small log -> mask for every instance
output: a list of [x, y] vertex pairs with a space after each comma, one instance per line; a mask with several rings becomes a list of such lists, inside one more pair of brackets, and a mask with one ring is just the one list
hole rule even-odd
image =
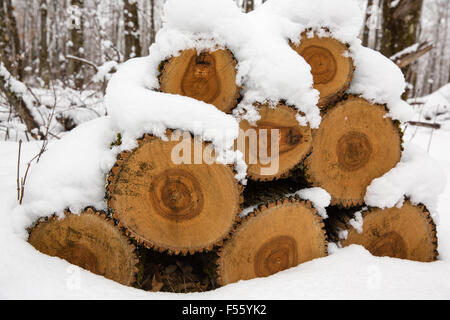
[[[303, 161], [311, 149], [312, 141], [310, 126], [300, 126], [296, 118], [298, 114], [297, 110], [291, 107], [281, 104], [274, 109], [267, 105], [259, 106], [259, 111], [261, 118], [256, 123], [256, 127], [251, 125], [248, 121], [244, 120], [240, 121], [240, 134], [237, 145], [239, 149], [245, 156], [245, 160], [248, 165], [247, 173], [249, 178], [255, 180], [264, 181], [271, 180], [285, 176], [294, 168]], [[276, 143], [272, 146], [272, 140]], [[271, 151], [275, 151], [274, 155]]]
[[[213, 246], [221, 244], [223, 239], [228, 236], [240, 209], [242, 187], [235, 178], [232, 166], [213, 163], [214, 153], [207, 163], [200, 159], [194, 159], [196, 152], [193, 142], [186, 147], [192, 148], [188, 163], [177, 164], [173, 157], [173, 150], [182, 142], [174, 141], [164, 141], [148, 134], [139, 141], [139, 145], [135, 150], [123, 152], [118, 156], [118, 160], [108, 176], [107, 195], [108, 204], [114, 216], [126, 230], [127, 234], [148, 248], [153, 248], [162, 252], [167, 250], [169, 254], [191, 254], [208, 250], [212, 250]], [[206, 150], [212, 145], [200, 142], [201, 152]], [[167, 136], [172, 137], [170, 131]]]
[[313, 143], [311, 155], [306, 159], [307, 177], [312, 185], [324, 188], [332, 197], [331, 204], [348, 207], [362, 204], [366, 189], [373, 179], [380, 177], [394, 167], [400, 161], [402, 140], [399, 126], [387, 116], [387, 111], [384, 106], [372, 104], [361, 98], [350, 96], [347, 100], [343, 100], [325, 114], [318, 130], [313, 133]]
[[219, 251], [219, 257], [217, 261], [218, 284], [225, 285], [239, 281], [268, 276], [310, 260], [327, 256], [327, 239], [323, 223], [321, 218], [310, 204], [297, 198], [284, 199], [261, 206], [243, 220], [232, 236]]
[[195, 49], [183, 50], [180, 55], [172, 58], [163, 64], [160, 76], [160, 89], [162, 92], [186, 96], [215, 105], [216, 107], [224, 112], [229, 113], [237, 104], [237, 100], [240, 94], [240, 90], [236, 83], [236, 62], [230, 51], [221, 49], [210, 52], [198, 52]]
[[433, 221], [427, 209], [422, 205], [413, 205], [410, 201], [406, 201], [401, 208], [394, 207], [386, 209], [372, 208], [362, 213], [362, 232], [360, 233], [350, 223], [351, 218], [347, 216], [339, 223], [334, 223], [331, 227], [334, 232], [343, 230], [347, 232], [347, 237], [339, 242], [344, 247], [354, 244], [362, 245], [375, 256], [381, 257], [386, 256], [396, 258], [425, 262], [435, 261], [438, 255], [437, 244], [436, 226]]
[[333, 103], [339, 99], [349, 87], [353, 76], [354, 66], [352, 58], [348, 55], [348, 46], [331, 37], [320, 37], [316, 34], [312, 37], [308, 37], [307, 32], [303, 32], [299, 46], [291, 43], [291, 47], [300, 55], [302, 56], [311, 67], [311, 71], [314, 81], [314, 88], [320, 92], [319, 107], [324, 107]]
[[416, 121], [408, 121], [407, 123], [414, 126], [418, 126], [428, 128], [436, 129], [440, 129], [441, 128], [441, 124], [437, 123], [431, 123]]
[[427, 42], [422, 42], [415, 47], [414, 50], [408, 51], [400, 52], [396, 54], [390, 58], [394, 63], [396, 63], [399, 68], [403, 68], [411, 64], [424, 55], [433, 49], [433, 44], [431, 44]]
[[28, 242], [41, 252], [48, 255], [60, 257], [75, 265], [122, 284], [130, 286], [134, 283], [135, 279], [137, 259], [134, 252], [135, 248], [124, 234], [106, 216], [91, 209], [87, 209], [79, 215], [67, 213], [65, 218], [61, 220], [54, 216], [38, 224], [31, 230]]

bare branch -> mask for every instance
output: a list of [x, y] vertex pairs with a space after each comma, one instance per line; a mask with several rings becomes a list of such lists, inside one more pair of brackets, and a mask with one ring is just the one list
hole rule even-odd
[[433, 49], [433, 44], [431, 44], [427, 42], [423, 42], [415, 46], [417, 47], [410, 51], [406, 51], [403, 54], [400, 52], [391, 57], [391, 60], [395, 63], [396, 63], [398, 67], [403, 68], [411, 64], [421, 57], [422, 56]]
[[96, 70], [94, 71], [98, 71], [98, 66], [92, 62], [83, 58], [78, 57], [71, 55], [66, 55], [66, 58], [70, 60], [74, 60], [85, 64], [90, 66]]
[[435, 129], [440, 129], [441, 127], [442, 126], [438, 123], [431, 123], [416, 121], [408, 121], [408, 124], [415, 126], [430, 128]]

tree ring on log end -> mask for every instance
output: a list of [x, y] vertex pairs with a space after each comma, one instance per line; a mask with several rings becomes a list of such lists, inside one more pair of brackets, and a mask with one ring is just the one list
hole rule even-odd
[[125, 285], [130, 285], [134, 283], [135, 279], [137, 259], [134, 252], [134, 246], [130, 244], [129, 239], [109, 220], [102, 214], [96, 212], [91, 209], [87, 209], [79, 215], [67, 213], [65, 218], [60, 220], [55, 216], [37, 224], [31, 231], [28, 241], [39, 251], [47, 255], [60, 257], [73, 264], [97, 274]]
[[395, 231], [391, 231], [378, 237], [378, 238], [368, 245], [367, 250], [369, 250], [373, 255], [378, 256], [386, 256], [395, 257], [403, 259], [407, 259], [407, 249], [406, 244], [402, 237]]
[[258, 277], [266, 277], [281, 271], [298, 265], [298, 253], [297, 244], [294, 238], [290, 236], [279, 236], [269, 240], [260, 247], [256, 254], [254, 263], [255, 273]]
[[[312, 143], [312, 136], [310, 126], [300, 126], [297, 120], [298, 111], [294, 108], [280, 103], [276, 108], [271, 107], [268, 105], [261, 105], [259, 108], [260, 119], [256, 122], [256, 126], [252, 126], [247, 120], [240, 121], [240, 132], [236, 147], [244, 154], [244, 159], [248, 165], [247, 174], [250, 179], [263, 181], [272, 180], [285, 175], [297, 165], [303, 161], [310, 152]], [[272, 145], [273, 135], [278, 135], [275, 146]], [[276, 152], [272, 155], [272, 150]]]
[[289, 268], [294, 267], [301, 263], [327, 255], [327, 239], [322, 220], [310, 203], [294, 198], [286, 199], [270, 203], [261, 206], [248, 216], [242, 220], [230, 239], [226, 241], [224, 246], [219, 250], [218, 267], [217, 271], [219, 284], [224, 285], [242, 280], [252, 279], [258, 277], [264, 277]]
[[188, 146], [191, 155], [190, 162], [178, 164], [173, 158], [173, 151], [183, 143], [173, 139], [166, 141], [146, 134], [136, 149], [124, 152], [118, 156], [118, 160], [108, 176], [107, 195], [108, 204], [115, 217], [126, 230], [127, 234], [149, 248], [153, 248], [173, 254], [184, 254], [213, 249], [214, 245], [219, 244], [228, 236], [240, 209], [242, 187], [238, 182], [231, 166], [215, 163], [209, 164], [205, 163], [195, 164], [195, 153], [205, 151], [211, 145], [204, 142], [199, 144], [202, 150], [197, 150], [193, 141]]
[[437, 249], [437, 242], [436, 227], [429, 213], [423, 205], [413, 205], [410, 201], [406, 201], [401, 208], [394, 207], [385, 209], [375, 208], [371, 208], [362, 214], [363, 218], [362, 233], [360, 233], [348, 223], [345, 224], [348, 231], [347, 239], [341, 241], [341, 246], [348, 246], [352, 244], [362, 245], [375, 256], [387, 256], [397, 258], [425, 262], [435, 261], [438, 254]]
[[308, 46], [300, 53], [308, 64], [311, 66], [311, 71], [315, 84], [327, 84], [335, 78], [337, 69], [337, 65], [335, 60], [332, 54], [328, 49], [316, 46]]
[[361, 132], [351, 131], [346, 133], [339, 138], [336, 151], [338, 156], [339, 166], [344, 170], [350, 171], [354, 171], [364, 167], [368, 163], [370, 156], [372, 152], [372, 147], [367, 135]]
[[98, 260], [94, 252], [91, 251], [90, 248], [81, 244], [75, 243], [69, 247], [63, 247], [58, 250], [55, 255], [75, 265], [79, 266], [96, 274], [101, 274], [101, 270], [99, 266]]
[[236, 106], [238, 98], [240, 94], [240, 90], [236, 83], [236, 62], [232, 54], [229, 50], [225, 50], [219, 49], [211, 51], [203, 51], [199, 52], [195, 49], [189, 49], [181, 52], [179, 56], [170, 58], [163, 66], [160, 77], [160, 90], [167, 93], [183, 95], [212, 104], [224, 112], [229, 113]]
[[201, 52], [200, 54], [192, 56], [189, 62], [181, 81], [181, 87], [183, 95], [191, 97], [195, 99], [210, 103], [216, 99], [219, 95], [220, 81], [216, 73], [216, 63], [214, 58], [211, 53], [205, 52]]
[[320, 92], [318, 107], [324, 107], [333, 103], [339, 99], [349, 87], [353, 77], [354, 67], [352, 58], [349, 55], [347, 45], [331, 37], [320, 37], [316, 34], [312, 37], [308, 37], [307, 32], [304, 32], [301, 37], [300, 45], [296, 45], [291, 42], [290, 45], [298, 54], [302, 56], [311, 67], [311, 72], [313, 76], [314, 88]]
[[152, 181], [150, 189], [150, 198], [156, 213], [173, 220], [190, 220], [199, 214], [203, 209], [204, 202], [202, 189], [199, 183], [193, 175], [186, 171], [178, 169], [169, 169], [163, 172]]
[[350, 96], [347, 100], [343, 100], [324, 115], [320, 127], [313, 134], [312, 152], [305, 162], [307, 168], [308, 180], [315, 186], [324, 188], [332, 197], [331, 205], [341, 205], [345, 207], [362, 204], [368, 186], [374, 179], [383, 175], [395, 166], [400, 161], [402, 141], [398, 127], [387, 115], [387, 111], [384, 106], [372, 104], [361, 98]]

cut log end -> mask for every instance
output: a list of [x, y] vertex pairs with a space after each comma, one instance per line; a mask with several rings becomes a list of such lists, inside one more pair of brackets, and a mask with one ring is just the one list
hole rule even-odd
[[380, 177], [394, 167], [400, 161], [402, 140], [398, 126], [388, 117], [386, 109], [380, 105], [374, 105], [361, 98], [351, 96], [346, 100], [342, 101], [326, 113], [319, 128], [313, 135], [312, 153], [306, 160], [308, 178], [314, 186], [319, 186], [327, 190], [332, 197], [332, 205], [340, 205], [348, 207], [362, 204], [366, 189], [373, 179]]
[[323, 222], [309, 203], [292, 198], [269, 203], [260, 207], [254, 212], [244, 219], [232, 236], [224, 245], [219, 252], [218, 267], [218, 284], [225, 285], [239, 281], [268, 276], [283, 270], [296, 266], [301, 263], [327, 255], [327, 240]]
[[182, 51], [180, 55], [169, 59], [163, 66], [160, 77], [160, 90], [167, 93], [183, 95], [215, 105], [219, 109], [228, 113], [236, 106], [240, 91], [236, 84], [236, 62], [230, 51], [221, 49], [210, 52], [198, 52], [194, 49]]
[[346, 45], [330, 37], [320, 37], [316, 35], [309, 37], [303, 32], [300, 44], [298, 45], [291, 43], [291, 47], [306, 60], [311, 67], [311, 72], [313, 76], [314, 84], [314, 88], [320, 92], [319, 107], [324, 107], [338, 100], [341, 95], [347, 90], [350, 85], [353, 75], [354, 67], [352, 58], [348, 54], [348, 49]]
[[[147, 135], [139, 142], [139, 147], [132, 151], [121, 153], [115, 167], [111, 170], [108, 180], [107, 192], [108, 204], [115, 216], [126, 229], [128, 234], [147, 247], [173, 254], [187, 254], [211, 249], [229, 235], [240, 208], [242, 187], [234, 177], [233, 169], [229, 166], [220, 164], [197, 164], [193, 161], [189, 163], [177, 164], [173, 162], [173, 149], [181, 143], [177, 141], [166, 141]], [[203, 151], [210, 144], [200, 143]], [[199, 150], [192, 150], [192, 157]]]
[[311, 149], [312, 142], [311, 131], [309, 127], [300, 126], [297, 120], [297, 111], [293, 108], [280, 104], [276, 108], [272, 108], [267, 105], [259, 106], [259, 111], [261, 118], [256, 122], [256, 126], [252, 126], [248, 121], [244, 120], [240, 121], [240, 135], [238, 141], [238, 148], [245, 156], [245, 160], [248, 165], [247, 173], [249, 178], [253, 180], [266, 181], [281, 177], [286, 175], [297, 165], [302, 162], [309, 153]]
[[56, 217], [49, 218], [49, 219], [39, 223], [32, 229], [28, 240], [36, 249], [45, 254], [62, 258], [73, 264], [97, 274], [125, 285], [132, 285], [135, 279], [137, 259], [134, 253], [134, 246], [130, 244], [128, 238], [109, 220], [102, 214], [95, 212], [91, 209], [88, 209], [79, 215], [70, 214], [68, 213], [64, 219], [60, 220]]
[[348, 232], [347, 239], [341, 241], [341, 245], [345, 247], [354, 244], [362, 245], [375, 256], [385, 256], [424, 262], [428, 262], [435, 261], [438, 255], [437, 248], [437, 242], [436, 227], [429, 213], [423, 205], [416, 206], [407, 201], [401, 208], [379, 209], [380, 208], [372, 209], [363, 213], [363, 230], [361, 234], [349, 224], [346, 225]]

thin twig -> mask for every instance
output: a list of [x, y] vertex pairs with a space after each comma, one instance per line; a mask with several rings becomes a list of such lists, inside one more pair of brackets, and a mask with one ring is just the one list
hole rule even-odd
[[20, 194], [19, 205], [21, 205], [23, 200], [25, 187], [27, 176], [30, 168], [33, 161], [41, 155], [41, 152], [35, 156], [28, 162], [24, 177], [21, 178], [21, 183]]
[[17, 162], [17, 199], [19, 202], [20, 198], [20, 184], [19, 180], [20, 172], [20, 165], [21, 151], [22, 141], [20, 138], [19, 143], [18, 159]]
[[[430, 138], [429, 141], [427, 149], [427, 153], [429, 153], [430, 149], [433, 136], [434, 130], [434, 128], [431, 128]], [[438, 106], [437, 104], [436, 109], [434, 120], [434, 124], [436, 124], [436, 120], [439, 107], [439, 104]]]
[[92, 62], [88, 60], [78, 57], [70, 55], [66, 55], [67, 60], [68, 59], [77, 61], [83, 63], [92, 67], [93, 68], [97, 71], [98, 71], [98, 66]]

